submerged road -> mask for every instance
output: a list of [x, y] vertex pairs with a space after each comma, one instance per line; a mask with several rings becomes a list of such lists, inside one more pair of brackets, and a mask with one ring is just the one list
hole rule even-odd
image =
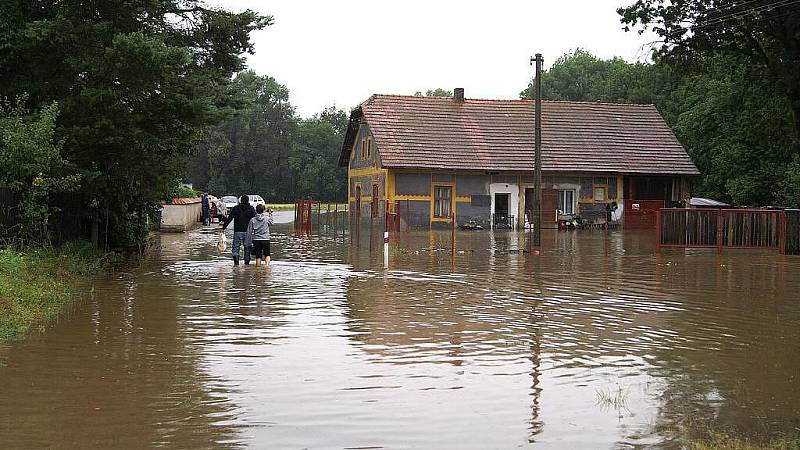
[[602, 448], [645, 446], [680, 446], [704, 430], [725, 430], [755, 438], [793, 432], [800, 423], [800, 258], [767, 253], [657, 252], [648, 234], [591, 232], [545, 233], [542, 257], [524, 254], [525, 236], [517, 233], [457, 232], [456, 255], [450, 254], [450, 233], [420, 232], [397, 235], [385, 270], [379, 234], [362, 233], [359, 243], [342, 236], [293, 236], [285, 225], [274, 230], [272, 269], [233, 268], [227, 255], [216, 252], [216, 228], [162, 237], [159, 250], [143, 261], [93, 283], [94, 292], [46, 331], [0, 348], [0, 448], [142, 448], [158, 446], [190, 448]]

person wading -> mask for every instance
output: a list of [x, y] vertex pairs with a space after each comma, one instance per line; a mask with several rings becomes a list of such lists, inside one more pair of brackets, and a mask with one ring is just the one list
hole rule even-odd
[[245, 244], [247, 246], [252, 246], [256, 260], [256, 267], [259, 267], [263, 258], [264, 265], [269, 266], [271, 261], [270, 248], [270, 239], [269, 226], [273, 224], [272, 210], [267, 210], [267, 214], [264, 214], [266, 209], [264, 205], [259, 204], [256, 209], [257, 214], [249, 222]]
[[244, 243], [244, 263], [249, 264], [251, 256], [251, 247], [246, 243], [247, 230], [251, 219], [256, 215], [256, 211], [249, 203], [249, 199], [247, 195], [240, 196], [240, 203], [232, 208], [222, 227], [224, 231], [232, 220], [234, 223], [234, 237], [231, 249], [231, 254], [233, 259], [234, 265], [239, 265], [240, 246]]

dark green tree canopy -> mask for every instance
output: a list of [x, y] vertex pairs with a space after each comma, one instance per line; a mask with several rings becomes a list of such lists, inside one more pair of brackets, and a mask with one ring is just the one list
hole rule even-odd
[[[114, 222], [120, 224], [143, 218], [174, 185], [188, 156], [207, 127], [218, 123], [227, 116], [235, 98], [229, 92], [232, 75], [242, 70], [245, 62], [241, 54], [254, 51], [249, 32], [268, 26], [272, 19], [249, 11], [234, 13], [208, 6], [198, 0], [111, 0], [97, 1], [75, 0], [17, 0], [0, 5], [0, 97], [12, 98], [26, 93], [29, 108], [35, 111], [56, 100], [61, 108], [56, 131], [63, 144], [63, 156], [84, 173], [81, 189], [89, 204], [109, 208]], [[88, 207], [87, 214], [99, 217], [99, 211]]]
[[658, 35], [664, 44], [659, 54], [680, 60], [714, 52], [721, 52], [743, 57], [750, 63], [762, 66], [789, 100], [794, 122], [795, 135], [800, 134], [800, 43], [800, 3], [793, 0], [699, 0], [685, 1], [637, 0], [633, 5], [617, 9], [626, 30], [637, 27], [642, 31], [649, 28]]
[[220, 195], [229, 194], [261, 194], [269, 202], [291, 202], [297, 197], [311, 197], [325, 201], [342, 201], [346, 194], [345, 171], [337, 166], [338, 154], [348, 122], [348, 115], [343, 111], [331, 106], [307, 120], [298, 119], [290, 102], [288, 89], [273, 78], [248, 71], [240, 74], [234, 79], [231, 89], [237, 101], [237, 108], [232, 116], [221, 125], [210, 130], [202, 141], [197, 154], [193, 157], [187, 177], [196, 186]]
[[[792, 182], [800, 178], [800, 160], [791, 154], [793, 130], [789, 101], [766, 71], [742, 58], [713, 51], [678, 63], [675, 59], [658, 57], [654, 64], [628, 63], [618, 57], [604, 61], [580, 49], [562, 56], [542, 75], [543, 97], [550, 100], [593, 101], [655, 104], [701, 171], [695, 193], [740, 205], [800, 205], [800, 191]], [[520, 94], [524, 98], [532, 98], [531, 85]]]

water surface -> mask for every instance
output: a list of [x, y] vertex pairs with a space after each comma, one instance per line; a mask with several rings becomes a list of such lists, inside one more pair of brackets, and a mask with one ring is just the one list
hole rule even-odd
[[414, 232], [397, 236], [385, 267], [380, 234], [363, 232], [356, 240], [340, 236], [292, 236], [286, 229], [273, 236], [273, 268], [235, 267], [215, 249], [216, 235], [201, 230], [183, 235], [162, 235], [159, 249], [143, 261], [93, 283], [94, 292], [46, 332], [0, 347], [0, 448], [76, 447], [279, 448], [590, 448], [679, 447], [709, 429], [765, 438], [800, 429], [800, 258], [753, 252], [674, 251], [656, 252], [649, 233], [545, 232], [542, 255], [528, 254], [524, 233], [458, 232], [453, 255], [449, 233]]

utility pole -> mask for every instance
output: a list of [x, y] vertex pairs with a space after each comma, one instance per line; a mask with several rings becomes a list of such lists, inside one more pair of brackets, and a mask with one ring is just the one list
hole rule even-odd
[[531, 65], [535, 64], [535, 76], [534, 80], [535, 100], [535, 142], [534, 151], [535, 155], [534, 168], [534, 197], [533, 220], [533, 245], [539, 249], [541, 246], [541, 229], [542, 219], [541, 215], [542, 207], [542, 168], [541, 145], [541, 76], [543, 61], [542, 55], [538, 53], [531, 60]]

